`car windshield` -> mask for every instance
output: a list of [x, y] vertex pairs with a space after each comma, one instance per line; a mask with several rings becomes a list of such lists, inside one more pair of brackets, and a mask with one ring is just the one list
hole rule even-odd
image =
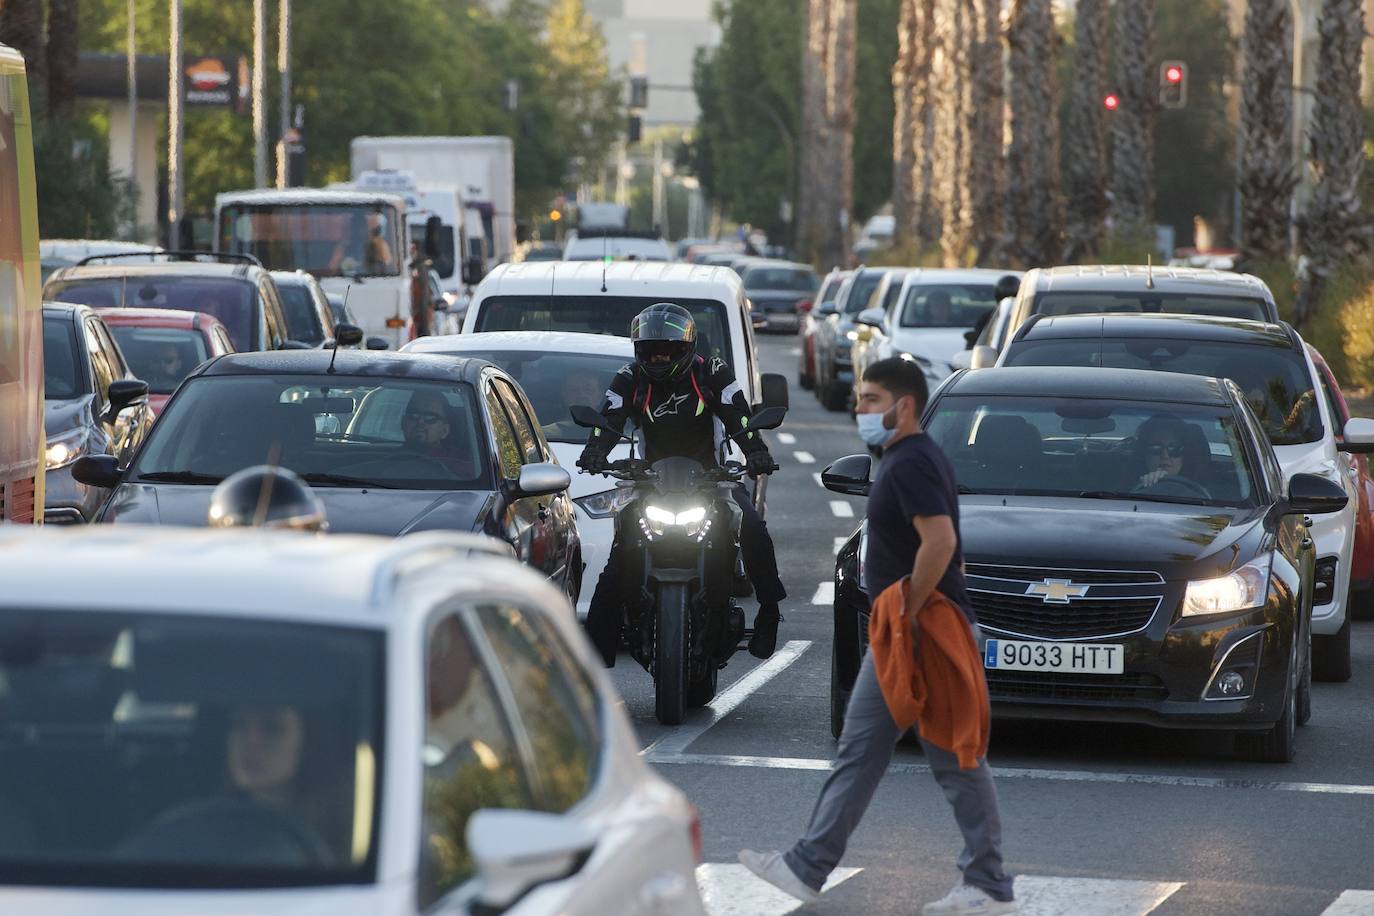
[[630, 359], [623, 357], [589, 354], [517, 350], [512, 351], [482, 352], [482, 357], [503, 369], [519, 383], [535, 410], [535, 414], [548, 441], [587, 442], [589, 431], [573, 423], [569, 409], [576, 404], [599, 408], [612, 378]]
[[68, 317], [56, 318], [45, 318], [43, 324], [43, 339], [44, 397], [48, 400], [64, 400], [77, 397], [84, 387], [84, 379], [77, 356], [77, 347], [74, 325]]
[[152, 482], [198, 475], [192, 482], [208, 484], [243, 468], [264, 463], [286, 466], [313, 485], [439, 490], [487, 489], [491, 486], [484, 425], [469, 384], [386, 378], [282, 374], [202, 376], [190, 381], [160, 418], [133, 468], [134, 477]]
[[158, 614], [135, 610], [106, 613], [6, 609], [0, 623], [0, 753], [6, 777], [0, 781], [0, 884], [213, 888], [369, 883], [374, 879], [382, 749], [382, 634], [360, 629], [211, 616]]
[[526, 261], [554, 261], [561, 260], [563, 256], [562, 248], [558, 246], [548, 245], [533, 247], [526, 251], [523, 258]]
[[742, 279], [747, 290], [776, 290], [802, 292], [816, 292], [820, 283], [814, 272], [808, 269], [780, 267], [752, 267], [745, 270]]
[[109, 328], [134, 375], [148, 383], [150, 392], [157, 394], [170, 394], [190, 372], [208, 357], [206, 342], [201, 332], [188, 329], [162, 328], [112, 324]]
[[217, 318], [226, 328], [236, 350], [244, 352], [258, 349], [259, 321], [256, 289], [251, 283], [232, 279], [133, 275], [71, 280], [52, 284], [45, 290], [45, 298], [58, 301], [81, 303], [97, 308], [124, 307], [153, 308], [204, 312]]
[[844, 278], [840, 277], [833, 277], [827, 280], [821, 291], [820, 300], [820, 304], [829, 304], [835, 301], [841, 287], [843, 286]]
[[918, 284], [908, 288], [902, 307], [900, 326], [913, 328], [973, 328], [996, 307], [995, 288], [992, 284]]
[[644, 261], [671, 261], [671, 250], [663, 239], [655, 239], [628, 237], [596, 237], [594, 238], [579, 238], [567, 246], [562, 258], [567, 261], [595, 261], [607, 257], [617, 260], [632, 258]]
[[395, 207], [382, 203], [341, 205], [321, 204], [235, 204], [222, 207], [218, 227], [218, 251], [253, 255], [271, 270], [304, 270], [316, 276], [398, 276], [401, 271], [401, 231]]
[[843, 314], [854, 315], [865, 309], [872, 294], [883, 278], [883, 271], [864, 271], [850, 279], [847, 288], [847, 294], [839, 308]]
[[[475, 331], [554, 331], [601, 334], [628, 337], [631, 321], [646, 307], [665, 300], [661, 297], [529, 295], [492, 297], [482, 301], [476, 323]], [[673, 298], [668, 300], [688, 309], [695, 319], [698, 336], [697, 352], [707, 359], [721, 358], [739, 375], [731, 350], [724, 304], [717, 301]]]
[[312, 292], [308, 286], [302, 283], [280, 282], [277, 287], [285, 315], [289, 338], [314, 346], [323, 342], [325, 336]]
[[1241, 389], [1274, 445], [1290, 445], [1320, 440], [1323, 427], [1305, 357], [1285, 342], [1267, 345], [1141, 337], [1125, 339], [1102, 339], [1096, 338], [1029, 340], [1013, 343], [1007, 354], [1005, 366], [1099, 366], [1109, 368], [1147, 369], [1232, 379]]
[[1237, 507], [1254, 505], [1257, 491], [1245, 442], [1232, 412], [1226, 408], [1102, 400], [1037, 397], [978, 397], [957, 395], [940, 398], [926, 428], [953, 463], [962, 493], [1037, 496], [1111, 498]]
[[1035, 298], [1031, 314], [1062, 315], [1100, 313], [1174, 313], [1238, 318], [1263, 321], [1268, 320], [1271, 309], [1263, 298], [1240, 296], [1214, 296], [1167, 293], [1156, 291], [1124, 292], [1103, 292], [1099, 291], [1067, 292], [1043, 292]]

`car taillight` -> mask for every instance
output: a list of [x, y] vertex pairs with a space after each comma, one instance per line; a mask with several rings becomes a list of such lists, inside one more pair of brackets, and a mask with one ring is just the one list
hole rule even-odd
[[804, 300], [799, 300], [796, 306], [797, 311], [800, 313], [809, 313], [813, 307], [813, 301], [809, 299]]
[[689, 830], [694, 856], [697, 863], [703, 862], [703, 844], [701, 826], [699, 811], [693, 806], [691, 809], [691, 817]]

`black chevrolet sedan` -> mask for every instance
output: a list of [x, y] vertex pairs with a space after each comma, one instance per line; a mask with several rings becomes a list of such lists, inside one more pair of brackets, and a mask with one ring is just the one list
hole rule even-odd
[[[1233, 731], [1240, 756], [1263, 761], [1288, 761], [1295, 751], [1295, 726], [1306, 722], [1311, 712], [1311, 623], [1314, 553], [1305, 515], [1337, 510], [1347, 499], [1342, 489], [1322, 478], [1300, 473], [1285, 481], [1263, 430], [1233, 382], [1136, 370], [1029, 368], [955, 374], [928, 407], [923, 423], [957, 469], [965, 566], [995, 716], [1125, 722]], [[837, 569], [832, 714], [837, 728], [866, 642], [868, 604], [862, 585], [863, 528], [840, 553]], [[870, 459], [853, 455], [834, 464], [822, 475], [827, 488], [841, 492], [866, 493]]]
[[205, 525], [214, 484], [242, 468], [265, 463], [288, 467], [310, 484], [324, 503], [330, 532], [396, 535], [434, 529], [481, 532], [507, 541], [523, 561], [543, 572], [576, 602], [582, 573], [580, 544], [567, 488], [571, 478], [552, 455], [528, 400], [507, 374], [483, 360], [341, 349], [235, 354], [208, 361], [188, 377], [166, 406], [152, 433], [125, 468], [105, 456], [77, 462], [76, 475], [95, 485], [115, 487], [96, 519], [106, 523]]

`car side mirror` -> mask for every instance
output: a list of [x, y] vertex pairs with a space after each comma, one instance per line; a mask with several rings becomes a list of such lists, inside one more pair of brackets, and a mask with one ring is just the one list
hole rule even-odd
[[343, 347], [355, 346], [363, 340], [363, 330], [355, 325], [347, 323], [340, 323], [335, 325], [334, 334], [335, 345]]
[[856, 454], [839, 459], [824, 469], [821, 476], [823, 486], [827, 489], [841, 494], [867, 497], [871, 482], [872, 456], [864, 454]]
[[879, 308], [869, 308], [860, 312], [855, 319], [858, 324], [881, 329], [885, 323], [885, 312]]
[[1289, 481], [1285, 513], [1290, 514], [1323, 514], [1339, 512], [1346, 506], [1348, 499], [1346, 492], [1337, 484], [1322, 476], [1310, 474], [1294, 474]]
[[571, 474], [564, 468], [554, 463], [536, 463], [523, 466], [515, 483], [515, 497], [534, 497], [551, 495], [567, 489], [571, 483]]
[[118, 485], [122, 476], [117, 459], [109, 455], [90, 455], [79, 458], [72, 466], [72, 476], [79, 483], [99, 489], [111, 489]]
[[761, 386], [762, 403], [764, 407], [777, 407], [785, 409], [789, 407], [789, 389], [786, 377], [779, 373], [763, 373], [760, 378]]
[[1367, 454], [1374, 453], [1374, 420], [1356, 417], [1347, 421], [1342, 434], [1342, 440], [1338, 445], [1338, 451], [1355, 454]]
[[118, 379], [110, 383], [108, 390], [108, 397], [110, 404], [106, 417], [107, 421], [113, 421], [119, 413], [141, 399], [145, 399], [148, 393], [148, 383], [138, 379]]
[[994, 297], [999, 303], [1002, 299], [1014, 297], [1018, 295], [1021, 282], [1021, 278], [1015, 275], [1008, 274], [1000, 278], [997, 282], [994, 288]]
[[479, 912], [502, 913], [532, 889], [543, 884], [567, 879], [578, 872], [591, 856], [597, 841], [595, 833], [572, 818], [562, 815], [510, 809], [481, 809], [473, 814], [466, 827], [466, 842], [480, 880], [477, 900]]
[[366, 349], [375, 351], [386, 350], [390, 348], [390, 344], [385, 338], [378, 336], [371, 336], [366, 339]]
[[479, 283], [483, 277], [484, 271], [482, 259], [478, 257], [470, 257], [463, 262], [462, 273], [462, 279], [464, 283], [471, 285], [475, 285]]
[[282, 342], [279, 348], [281, 350], [307, 350], [312, 349], [311, 345], [301, 341], [289, 339]]
[[969, 365], [970, 369], [980, 369], [994, 367], [999, 357], [998, 349], [986, 345], [974, 346], [970, 354]]

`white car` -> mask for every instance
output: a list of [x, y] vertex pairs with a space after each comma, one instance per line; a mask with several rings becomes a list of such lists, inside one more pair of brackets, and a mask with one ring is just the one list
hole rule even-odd
[[6, 571], [0, 613], [0, 912], [19, 914], [355, 914], [702, 914], [694, 877], [700, 823], [684, 796], [644, 764], [619, 701], [559, 591], [509, 558], [499, 543], [472, 535], [424, 534], [397, 539], [245, 529], [201, 530], [129, 527], [80, 531], [0, 529]]
[[[614, 534], [614, 514], [628, 500], [629, 488], [603, 475], [589, 474], [576, 469], [576, 462], [590, 433], [572, 422], [567, 408], [577, 403], [599, 408], [613, 375], [634, 357], [633, 345], [627, 338], [604, 335], [557, 332], [488, 332], [472, 334], [421, 338], [407, 344], [402, 351], [484, 358], [501, 368], [519, 383], [535, 410], [536, 418], [560, 465], [573, 473], [571, 488], [585, 569], [577, 611], [579, 619], [585, 619], [598, 578], [605, 566]], [[628, 457], [629, 446], [623, 443], [610, 454], [613, 461]]]
[[905, 273], [899, 294], [886, 298], [882, 306], [869, 308], [859, 313], [856, 320], [860, 326], [851, 352], [856, 390], [866, 367], [879, 360], [897, 355], [907, 355], [919, 364], [930, 381], [939, 382], [953, 372], [955, 356], [969, 346], [965, 335], [998, 306], [998, 282], [1008, 277], [1020, 278], [1017, 272], [982, 269], [912, 269]]

